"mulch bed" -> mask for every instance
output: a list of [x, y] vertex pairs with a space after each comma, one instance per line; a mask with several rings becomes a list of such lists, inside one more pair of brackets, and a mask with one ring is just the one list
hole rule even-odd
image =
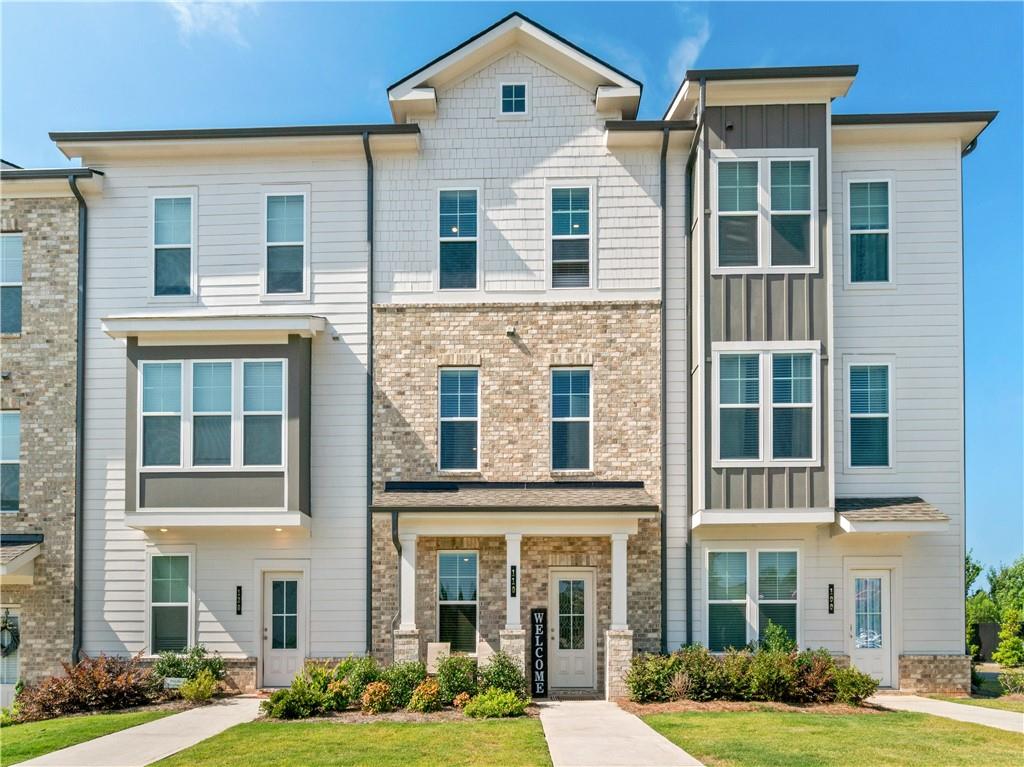
[[[460, 721], [479, 721], [466, 716], [461, 709], [445, 708], [440, 711], [428, 713], [421, 713], [404, 710], [377, 714], [365, 714], [358, 710], [348, 710], [334, 713], [328, 716], [315, 717], [299, 720], [282, 720], [272, 719], [264, 715], [260, 718], [265, 721], [285, 721], [328, 722], [340, 724], [364, 724], [380, 722], [413, 723], [447, 722]], [[523, 716], [537, 718], [540, 714], [540, 709], [534, 705], [530, 705]]]
[[686, 700], [660, 703], [639, 704], [624, 700], [618, 702], [621, 708], [638, 716], [667, 713], [694, 713], [772, 711], [793, 713], [834, 714], [878, 714], [887, 713], [884, 709], [868, 704], [857, 706], [839, 703], [798, 705], [770, 702], [744, 701], [712, 701], [702, 702]]

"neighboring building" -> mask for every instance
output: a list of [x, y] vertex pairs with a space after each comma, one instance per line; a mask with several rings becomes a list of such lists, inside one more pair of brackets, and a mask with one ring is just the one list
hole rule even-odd
[[547, 609], [548, 682], [554, 693], [621, 695], [630, 655], [695, 641], [720, 649], [756, 640], [768, 618], [788, 628], [802, 646], [824, 646], [893, 685], [911, 689], [960, 688], [968, 681], [962, 629], [963, 467], [960, 155], [994, 115], [832, 116], [831, 106], [851, 85], [857, 67], [691, 71], [663, 121], [637, 121], [640, 83], [517, 13], [511, 15], [387, 89], [395, 125], [51, 134], [61, 150], [106, 174], [103, 193], [89, 199], [82, 591], [84, 651], [146, 654], [200, 643], [229, 657], [239, 687], [286, 685], [304, 658], [371, 652], [383, 660], [430, 657], [439, 644], [483, 658], [501, 647], [525, 662], [534, 610]]
[[56, 672], [72, 657], [75, 561], [77, 319], [80, 206], [71, 186], [72, 182], [84, 193], [101, 189], [101, 175], [88, 169], [22, 169], [5, 162], [0, 170], [0, 409], [0, 622], [4, 627], [4, 653], [0, 660], [0, 705], [9, 706], [18, 679], [31, 683]]

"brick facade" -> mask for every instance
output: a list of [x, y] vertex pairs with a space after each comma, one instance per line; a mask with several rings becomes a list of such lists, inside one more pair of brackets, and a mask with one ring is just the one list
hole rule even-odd
[[44, 541], [34, 564], [33, 585], [3, 585], [0, 604], [17, 606], [21, 632], [19, 652], [20, 676], [27, 684], [61, 671], [61, 662], [70, 659], [73, 637], [74, 531], [78, 209], [76, 200], [69, 198], [3, 199], [0, 203], [0, 230], [23, 233], [22, 333], [1, 336], [3, 379], [0, 383], [0, 408], [20, 410], [20, 507], [18, 513], [4, 513], [0, 521], [4, 533], [43, 533]]
[[910, 692], [969, 694], [971, 689], [971, 663], [969, 655], [900, 655], [899, 666], [900, 690]]

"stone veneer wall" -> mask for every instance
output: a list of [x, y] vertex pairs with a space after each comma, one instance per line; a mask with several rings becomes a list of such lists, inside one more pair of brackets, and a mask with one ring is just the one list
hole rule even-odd
[[34, 561], [34, 584], [5, 586], [0, 597], [2, 605], [17, 604], [21, 631], [19, 658], [21, 678], [28, 683], [61, 671], [61, 661], [69, 660], [73, 641], [74, 520], [78, 215], [77, 201], [69, 198], [7, 199], [0, 200], [0, 231], [23, 233], [22, 333], [0, 335], [3, 371], [11, 377], [0, 382], [0, 407], [21, 412], [20, 510], [16, 513], [4, 513], [0, 521], [4, 533], [41, 533], [45, 536], [40, 555]]
[[971, 664], [969, 655], [901, 655], [899, 659], [899, 682], [901, 691], [937, 693], [943, 692], [969, 694], [971, 687]]
[[[555, 481], [559, 479], [640, 480], [654, 499], [660, 498], [660, 419], [659, 304], [653, 301], [429, 305], [386, 305], [374, 307], [375, 380], [373, 489], [380, 491], [386, 481], [457, 479], [492, 481]], [[504, 620], [504, 538], [420, 538], [417, 551], [417, 624], [422, 645], [435, 637], [436, 552], [441, 548], [480, 550], [480, 627], [482, 640], [496, 650]], [[547, 568], [553, 566], [595, 567], [599, 685], [604, 674], [604, 635], [610, 616], [610, 540], [606, 538], [525, 538], [521, 541], [523, 626], [527, 626], [529, 608], [547, 604]], [[575, 364], [592, 367], [593, 472], [564, 474], [550, 470], [549, 413], [550, 367]], [[480, 367], [481, 456], [479, 472], [440, 473], [437, 468], [437, 430], [438, 368], [446, 366]], [[629, 540], [629, 619], [637, 650], [654, 651], [660, 646], [660, 527], [657, 519], [641, 521], [640, 532]], [[392, 622], [398, 610], [397, 579], [398, 558], [391, 540], [390, 518], [386, 513], [373, 515], [373, 649], [376, 656], [388, 662], [392, 654]]]

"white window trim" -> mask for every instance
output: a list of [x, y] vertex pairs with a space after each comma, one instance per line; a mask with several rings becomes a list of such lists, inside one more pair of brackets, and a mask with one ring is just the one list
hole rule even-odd
[[[228, 464], [202, 465], [201, 468], [218, 468], [222, 470], [229, 470], [234, 463], [237, 453], [234, 412], [234, 406], [237, 399], [236, 394], [238, 388], [236, 379], [237, 373], [236, 367], [231, 359], [203, 359], [190, 361], [188, 378], [190, 389], [189, 398], [190, 406], [194, 397], [194, 365], [225, 363], [231, 365], [231, 409], [225, 412], [221, 411], [213, 412], [197, 412], [191, 407], [189, 417], [189, 430], [190, 438], [195, 432], [194, 421], [196, 417], [227, 415], [231, 419], [230, 458]], [[194, 440], [190, 446], [189, 464], [194, 465]]]
[[[760, 632], [760, 605], [795, 604], [796, 628], [796, 634], [795, 638], [798, 649], [802, 644], [803, 621], [801, 611], [801, 599], [803, 591], [803, 585], [801, 581], [803, 569], [801, 559], [801, 552], [799, 547], [789, 546], [771, 546], [754, 548], [754, 577], [752, 597], [754, 639], [758, 639]], [[797, 566], [796, 599], [760, 599], [760, 567], [759, 558], [762, 553], [795, 553]]]
[[[483, 279], [482, 260], [482, 250], [483, 240], [481, 236], [482, 214], [482, 201], [481, 194], [483, 185], [475, 181], [459, 184], [440, 186], [436, 189], [435, 198], [435, 212], [433, 224], [437, 233], [436, 238], [435, 270], [434, 287], [438, 292], [458, 294], [473, 294], [482, 292]], [[440, 205], [441, 193], [450, 191], [474, 191], [476, 195], [476, 219], [477, 233], [474, 238], [462, 237], [444, 237], [440, 235]], [[476, 243], [476, 255], [475, 286], [471, 288], [441, 288], [441, 242], [466, 242], [472, 241]]]
[[[596, 244], [598, 233], [597, 208], [597, 181], [592, 179], [571, 179], [545, 180], [545, 229], [546, 285], [549, 290], [560, 291], [582, 291], [596, 288], [597, 260], [597, 251]], [[583, 286], [575, 286], [557, 287], [553, 285], [553, 248], [552, 243], [555, 238], [553, 234], [553, 190], [558, 189], [572, 189], [574, 188], [585, 188], [589, 189], [588, 204], [589, 225], [588, 260], [588, 283]], [[559, 235], [557, 239], [582, 239], [583, 235]]]
[[[751, 566], [749, 550], [744, 548], [732, 548], [719, 546], [705, 548], [704, 569], [703, 631], [704, 637], [704, 647], [710, 647], [710, 604], [743, 604], [746, 627], [745, 642], [749, 643], [751, 639], [751, 598], [750, 589], [751, 585], [750, 570]], [[746, 592], [743, 599], [727, 600], [711, 600], [710, 595], [710, 555], [720, 553], [745, 553], [746, 579]]]
[[[737, 274], [777, 274], [781, 273], [812, 274], [819, 272], [820, 233], [819, 229], [818, 148], [788, 148], [784, 149], [760, 149], [712, 150], [709, 184], [711, 219], [709, 231], [710, 245], [712, 256], [711, 275]], [[718, 163], [733, 161], [756, 161], [758, 165], [758, 258], [756, 266], [718, 266]], [[810, 264], [805, 266], [772, 266], [770, 262], [771, 240], [771, 162], [776, 161], [805, 161], [810, 161], [810, 191], [811, 205], [809, 230]], [[728, 212], [724, 215], [746, 215], [750, 214]]]
[[[283, 471], [288, 482], [287, 449], [288, 360], [284, 358], [241, 358], [187, 360], [140, 360], [137, 387], [137, 471], [141, 473], [231, 472]], [[194, 465], [192, 428], [194, 413], [192, 407], [193, 364], [209, 362], [232, 362], [232, 414], [231, 463], [220, 465]], [[246, 415], [270, 414], [281, 416], [281, 447], [282, 463], [277, 465], [244, 465], [244, 416]], [[282, 366], [282, 411], [244, 411], [244, 366], [245, 362], [280, 362]], [[181, 417], [179, 463], [174, 466], [148, 466], [144, 464], [143, 433], [143, 419], [145, 415], [159, 416], [166, 415]], [[181, 364], [181, 412], [145, 412], [143, 408], [143, 395], [144, 367], [153, 364]]]
[[[821, 462], [821, 344], [817, 341], [781, 341], [777, 342], [713, 342], [712, 347], [712, 468], [739, 467], [818, 467]], [[773, 394], [772, 357], [773, 353], [810, 353], [812, 357], [812, 454], [810, 458], [788, 459], [776, 459], [772, 456], [773, 444]], [[721, 459], [720, 454], [720, 356], [734, 354], [759, 354], [759, 457], [755, 459]], [[808, 405], [795, 405], [802, 408]]]
[[[435, 635], [438, 642], [442, 641], [440, 635], [440, 605], [445, 604], [474, 604], [476, 611], [476, 631], [474, 652], [467, 654], [475, 657], [480, 641], [480, 593], [479, 589], [480, 569], [480, 558], [478, 550], [466, 549], [446, 549], [438, 550], [435, 561], [435, 576], [436, 574], [434, 599], [437, 607], [437, 615]], [[476, 557], [476, 583], [475, 588], [476, 600], [440, 600], [440, 563], [441, 555], [452, 555], [462, 555], [471, 554]]]
[[189, 573], [188, 629], [186, 647], [192, 647], [197, 644], [196, 633], [197, 624], [196, 619], [196, 546], [191, 544], [168, 545], [164, 544], [149, 544], [146, 549], [145, 580], [144, 655], [155, 656], [152, 632], [152, 610], [154, 606], [168, 605], [169, 606], [178, 605], [182, 603], [152, 603], [152, 559], [157, 556], [187, 556], [189, 561], [188, 569]]
[[[844, 423], [845, 472], [863, 474], [892, 474], [895, 470], [895, 431], [894, 427], [895, 379], [895, 358], [890, 355], [848, 355], [844, 357], [843, 373]], [[851, 428], [850, 424], [853, 417], [863, 418], [880, 417], [869, 415], [855, 415], [851, 413], [851, 393], [850, 378], [851, 368], [864, 366], [884, 366], [888, 368], [888, 464], [884, 466], [852, 466]]]
[[[24, 284], [24, 232], [5, 232], [0, 235], [0, 239], [17, 238], [21, 239], [22, 243], [21, 281], [8, 281], [0, 280], [0, 288], [17, 287], [23, 288]], [[23, 327], [16, 331], [4, 331], [4, 335], [21, 335]], [[24, 301], [24, 295], [23, 293], [20, 300], [21, 306], [21, 312], [23, 315]], [[22, 327], [24, 318], [22, 315]]]
[[[897, 288], [895, 275], [896, 261], [894, 257], [896, 238], [894, 223], [895, 183], [894, 174], [885, 172], [848, 172], [843, 174], [844, 182], [843, 212], [845, 223], [845, 234], [844, 245], [845, 259], [844, 280], [846, 289], [858, 291], [889, 291]], [[888, 234], [888, 281], [854, 282], [852, 278], [852, 236], [858, 233], [879, 233], [884, 232]], [[850, 209], [852, 183], [877, 183], [886, 183], [888, 187], [888, 230], [853, 230]]]
[[[496, 119], [500, 121], [515, 121], [528, 120], [532, 118], [531, 102], [532, 98], [532, 79], [529, 75], [503, 74], [498, 76], [497, 94]], [[525, 112], [519, 113], [506, 113], [502, 111], [502, 93], [505, 85], [525, 85]]]
[[[260, 259], [260, 300], [266, 302], [309, 301], [311, 294], [311, 219], [310, 202], [311, 194], [310, 185], [277, 186], [269, 186], [262, 189], [261, 233], [262, 248]], [[303, 291], [293, 293], [267, 293], [268, 251], [269, 246], [293, 246], [303, 245]], [[278, 196], [303, 196], [303, 230], [304, 240], [300, 242], [268, 242], [268, 210], [269, 198]]]
[[[593, 368], [589, 366], [555, 366], [550, 368], [548, 386], [549, 426], [549, 463], [551, 472], [558, 475], [575, 474], [589, 474], [594, 472], [594, 375]], [[589, 389], [588, 404], [589, 411], [586, 418], [569, 416], [556, 418], [553, 413], [553, 380], [555, 372], [588, 371], [590, 383]], [[555, 422], [581, 422], [585, 420], [588, 424], [588, 467], [581, 469], [563, 469], [554, 467], [554, 443], [553, 434]]]
[[9, 413], [18, 413], [18, 457], [13, 460], [0, 458], [0, 465], [15, 465], [19, 466], [19, 478], [18, 509], [6, 510], [0, 511], [3, 514], [16, 514], [20, 512], [21, 508], [21, 486], [22, 486], [20, 474], [21, 458], [20, 447], [21, 449], [21, 410], [16, 408], [0, 410], [0, 413], [6, 414]]
[[[173, 188], [163, 189], [151, 193], [149, 205], [149, 219], [150, 227], [148, 263], [149, 278], [148, 301], [152, 303], [194, 303], [198, 301], [198, 215], [197, 204], [198, 192], [196, 187], [183, 187], [177, 189]], [[155, 253], [158, 248], [182, 248], [181, 244], [157, 246], [155, 239], [156, 212], [156, 201], [166, 199], [183, 199], [190, 198], [190, 293], [186, 295], [155, 295]]]
[[[437, 377], [437, 465], [439, 473], [447, 475], [474, 473], [479, 473], [481, 464], [481, 431], [482, 409], [481, 391], [482, 387], [480, 368], [475, 366], [444, 366], [438, 368]], [[469, 422], [476, 421], [476, 437], [477, 443], [475, 468], [444, 469], [441, 465], [441, 428], [442, 422]], [[477, 373], [477, 416], [473, 418], [460, 416], [456, 417], [441, 417], [441, 377], [444, 372], [473, 371]]]

